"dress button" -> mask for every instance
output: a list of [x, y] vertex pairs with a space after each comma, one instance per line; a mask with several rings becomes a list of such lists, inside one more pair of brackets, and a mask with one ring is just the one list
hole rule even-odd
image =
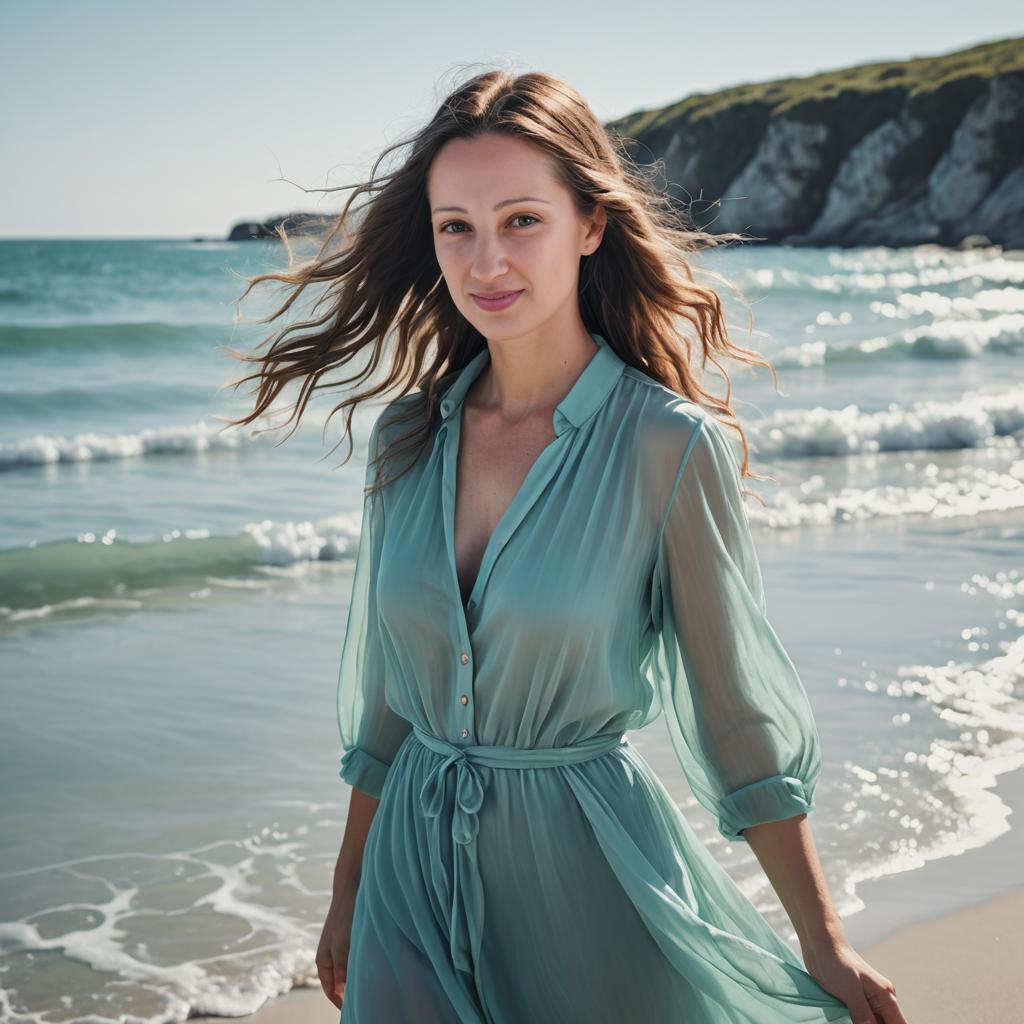
[[469, 656], [467, 652], [463, 651], [460, 657], [461, 663], [465, 665], [470, 661]]
[[462, 737], [466, 737], [469, 735], [468, 730], [467, 728], [462, 728], [461, 733]]
[[460, 696], [460, 702], [464, 705], [468, 704], [468, 696], [464, 694]]

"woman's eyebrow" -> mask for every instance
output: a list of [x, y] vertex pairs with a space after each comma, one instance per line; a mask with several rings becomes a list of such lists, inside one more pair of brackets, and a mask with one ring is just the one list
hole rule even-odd
[[[507, 205], [523, 202], [539, 202], [551, 205], [549, 201], [538, 197], [525, 196], [523, 197], [505, 199], [494, 205], [493, 210], [496, 211]], [[456, 206], [433, 207], [432, 213], [446, 211], [450, 211], [468, 213], [466, 209]]]

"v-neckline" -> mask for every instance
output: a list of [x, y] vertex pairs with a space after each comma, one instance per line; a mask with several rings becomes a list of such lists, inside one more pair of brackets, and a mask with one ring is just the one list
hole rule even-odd
[[552, 450], [565, 435], [556, 433], [533, 461], [486, 541], [483, 552], [472, 581], [468, 598], [463, 599], [456, 554], [455, 532], [459, 481], [459, 465], [465, 406], [464, 400], [454, 418], [450, 451], [451, 467], [451, 490], [452, 494], [450, 520], [451, 557], [459, 599], [465, 613], [477, 607], [480, 598], [481, 582], [489, 572], [497, 553], [492, 551], [498, 537], [504, 536], [504, 540], [496, 542], [503, 546], [519, 522], [511, 523], [519, 504], [532, 480]]
[[556, 472], [568, 449], [569, 440], [604, 400], [622, 373], [625, 364], [600, 334], [592, 333], [598, 349], [582, 370], [566, 395], [555, 408], [551, 419], [555, 436], [535, 459], [488, 539], [467, 599], [463, 599], [456, 557], [454, 532], [457, 490], [458, 460], [463, 423], [464, 397], [489, 360], [489, 350], [485, 347], [463, 367], [441, 402], [443, 440], [441, 452], [443, 533], [448, 556], [450, 575], [461, 614], [464, 636], [471, 632], [468, 620], [478, 609], [496, 560]]

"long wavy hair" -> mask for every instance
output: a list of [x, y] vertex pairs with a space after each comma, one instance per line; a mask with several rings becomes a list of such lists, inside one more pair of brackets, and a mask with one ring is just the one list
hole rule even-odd
[[[447, 142], [495, 132], [531, 142], [550, 158], [581, 215], [591, 215], [600, 204], [608, 220], [599, 248], [581, 259], [578, 288], [579, 310], [586, 329], [601, 334], [625, 362], [698, 404], [739, 433], [743, 451], [740, 476], [773, 479], [750, 471], [747, 439], [730, 405], [731, 381], [722, 358], [768, 367], [775, 382], [775, 369], [760, 353], [731, 343], [720, 299], [714, 288], [699, 282], [687, 256], [700, 250], [754, 237], [733, 233], [715, 235], [695, 228], [689, 217], [656, 183], [662, 161], [644, 167], [629, 158], [626, 140], [601, 125], [582, 96], [566, 82], [547, 73], [488, 70], [455, 87], [425, 126], [383, 150], [374, 163], [369, 179], [355, 185], [339, 216], [329, 226], [314, 257], [297, 261], [283, 224], [277, 230], [288, 254], [287, 269], [253, 275], [239, 302], [261, 281], [279, 281], [289, 290], [285, 301], [260, 324], [283, 317], [309, 286], [323, 286], [310, 318], [283, 327], [258, 345], [268, 350], [250, 355], [229, 349], [234, 357], [259, 364], [257, 370], [225, 386], [257, 381], [253, 410], [229, 425], [249, 424], [263, 414], [292, 380], [300, 383], [299, 394], [288, 420], [297, 426], [314, 391], [339, 388], [345, 395], [326, 420], [343, 410], [351, 455], [353, 410], [361, 401], [394, 394], [393, 403], [414, 394], [391, 423], [411, 423], [410, 429], [379, 453], [379, 462], [403, 450], [418, 453], [427, 438], [445, 382], [481, 351], [487, 339], [455, 308], [435, 257], [426, 183], [431, 162]], [[721, 371], [727, 385], [724, 399], [704, 390], [701, 379], [708, 360]], [[408, 145], [409, 153], [396, 169], [378, 173], [385, 156]], [[700, 273], [731, 288], [723, 276], [704, 269]], [[366, 202], [350, 211], [354, 200], [363, 194]]]

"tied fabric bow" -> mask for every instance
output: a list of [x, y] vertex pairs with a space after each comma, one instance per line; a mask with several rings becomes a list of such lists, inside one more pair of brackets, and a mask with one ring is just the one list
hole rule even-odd
[[456, 793], [452, 832], [454, 841], [463, 845], [470, 843], [476, 837], [479, 827], [477, 813], [483, 802], [483, 786], [478, 773], [464, 752], [455, 748], [454, 752], [447, 755], [428, 775], [421, 789], [421, 806], [425, 814], [434, 818], [439, 816], [445, 801], [449, 766], [456, 765]]
[[[421, 788], [420, 802], [423, 813], [429, 818], [429, 840], [431, 848], [431, 871], [434, 887], [444, 909], [449, 927], [452, 959], [457, 968], [472, 973], [474, 964], [478, 961], [482, 934], [483, 888], [479, 873], [475, 840], [479, 829], [478, 812], [483, 803], [484, 788], [478, 771], [464, 751], [454, 746], [445, 744], [450, 749], [430, 770]], [[451, 888], [443, 866], [441, 843], [441, 813], [447, 803], [448, 780], [454, 765], [456, 778], [451, 833], [454, 844]]]
[[[484, 787], [479, 770], [480, 765], [498, 768], [534, 768], [563, 766], [603, 756], [628, 742], [623, 734], [598, 734], [571, 745], [554, 748], [518, 748], [507, 746], [473, 746], [460, 748], [413, 725], [413, 733], [426, 747], [441, 755], [429, 768], [419, 794], [421, 808], [428, 821], [428, 843], [431, 854], [431, 878], [442, 916], [449, 929], [452, 960], [457, 968], [473, 974], [478, 962], [484, 923], [484, 894], [478, 859], [477, 838], [479, 827], [478, 813], [483, 803]], [[442, 812], [448, 805], [449, 780], [454, 767], [455, 791], [452, 809], [452, 876], [449, 882], [441, 842]]]

